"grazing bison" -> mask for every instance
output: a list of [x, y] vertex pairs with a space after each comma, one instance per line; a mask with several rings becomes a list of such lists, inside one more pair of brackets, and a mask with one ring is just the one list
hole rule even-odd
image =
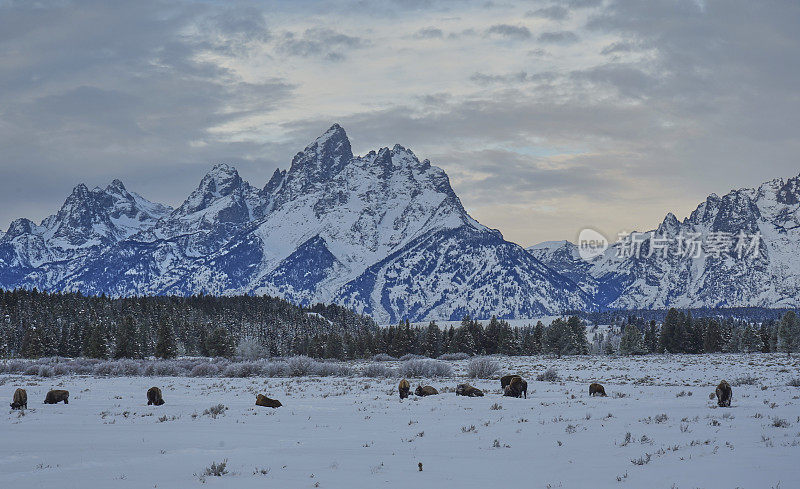
[[430, 386], [418, 386], [416, 389], [415, 394], [418, 396], [422, 397], [432, 395], [437, 395], [440, 393], [434, 387]]
[[277, 400], [269, 398], [262, 394], [258, 394], [255, 404], [258, 406], [274, 408], [277, 408], [282, 406], [281, 402]]
[[456, 395], [471, 397], [483, 397], [484, 393], [480, 390], [468, 384], [459, 384], [456, 389]]
[[402, 379], [400, 382], [398, 387], [400, 399], [408, 398], [410, 390], [410, 386], [409, 382], [405, 379]]
[[603, 386], [601, 384], [597, 383], [592, 383], [589, 387], [589, 394], [590, 396], [594, 396], [599, 395], [605, 397], [606, 393]]
[[521, 378], [522, 377], [516, 374], [510, 374], [504, 376], [500, 378], [501, 385], [501, 389], [504, 390], [510, 383], [513, 378], [517, 377]]
[[520, 398], [523, 397], [527, 398], [527, 382], [519, 376], [513, 376], [510, 380], [510, 382], [505, 386], [503, 396], [514, 397]]
[[151, 387], [147, 392], [147, 398], [148, 400], [147, 405], [153, 405], [160, 406], [165, 403], [162, 396], [162, 391], [157, 387]]
[[66, 404], [70, 403], [69, 402], [69, 392], [66, 390], [50, 390], [47, 394], [44, 403], [47, 404], [55, 404], [62, 401]]
[[21, 388], [17, 388], [14, 393], [11, 405], [10, 405], [12, 409], [16, 410], [17, 409], [27, 409], [27, 394], [25, 390]]
[[732, 396], [732, 390], [730, 385], [727, 381], [723, 380], [719, 383], [716, 389], [716, 394], [718, 406], [723, 407], [730, 407]]

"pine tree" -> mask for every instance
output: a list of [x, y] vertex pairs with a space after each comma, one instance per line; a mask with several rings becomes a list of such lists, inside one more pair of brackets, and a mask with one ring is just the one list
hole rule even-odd
[[126, 316], [123, 320], [118, 329], [114, 353], [113, 357], [116, 359], [125, 358], [142, 358], [141, 347], [139, 343], [139, 333], [135, 323], [131, 316]]
[[28, 327], [23, 339], [22, 348], [22, 355], [26, 358], [39, 358], [46, 355], [46, 350], [43, 331], [42, 329], [34, 325]]
[[747, 353], [761, 351], [762, 347], [762, 342], [758, 330], [753, 327], [748, 323], [747, 323], [742, 331], [740, 339], [740, 351]]
[[102, 326], [99, 324], [91, 324], [86, 328], [87, 330], [84, 335], [84, 342], [82, 354], [86, 358], [104, 359], [108, 357], [108, 345], [105, 333]]
[[165, 320], [159, 322], [156, 334], [155, 356], [159, 358], [169, 359], [177, 357], [178, 349], [177, 343], [173, 329]]
[[342, 341], [342, 337], [336, 333], [331, 333], [327, 335], [327, 340], [325, 344], [324, 353], [324, 358], [343, 359], [344, 355], [344, 350]]
[[424, 337], [423, 354], [434, 359], [440, 355], [440, 331], [435, 321], [431, 321], [426, 329]]
[[800, 323], [794, 311], [787, 311], [781, 319], [778, 329], [778, 344], [780, 351], [786, 352], [789, 357], [791, 353], [796, 352], [800, 346]]
[[226, 328], [222, 326], [219, 326], [210, 332], [206, 340], [206, 349], [210, 356], [231, 357], [234, 352], [234, 348], [233, 339]]
[[629, 323], [625, 328], [622, 336], [620, 340], [619, 352], [624, 355], [638, 355], [644, 353], [644, 349], [642, 343], [642, 337], [640, 332], [634, 324]]
[[654, 320], [651, 320], [645, 332], [644, 337], [644, 350], [648, 353], [656, 353], [658, 350], [658, 335], [656, 323]]
[[449, 351], [454, 353], [457, 352], [466, 353], [472, 355], [476, 354], [476, 345], [473, 337], [468, 328], [462, 326], [455, 331], [452, 341], [451, 340]]
[[572, 354], [584, 355], [589, 353], [588, 341], [586, 337], [586, 324], [576, 316], [572, 316], [568, 318], [567, 324], [570, 334], [570, 343], [568, 347], [567, 353]]

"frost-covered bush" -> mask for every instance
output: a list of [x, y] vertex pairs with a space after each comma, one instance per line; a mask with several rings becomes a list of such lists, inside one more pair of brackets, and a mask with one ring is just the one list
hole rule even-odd
[[749, 375], [742, 376], [735, 379], [730, 384], [734, 386], [751, 385], [755, 385], [759, 382], [759, 378], [748, 374]]
[[399, 366], [399, 373], [406, 377], [424, 377], [428, 378], [437, 377], [447, 377], [452, 376], [452, 370], [449, 365], [441, 361], [426, 359], [417, 359], [404, 362]]
[[343, 377], [352, 375], [352, 369], [347, 365], [335, 362], [316, 362], [312, 368], [313, 375], [322, 376], [338, 376]]
[[57, 364], [53, 367], [53, 371], [54, 375], [58, 376], [69, 375], [73, 373], [75, 365], [70, 362], [69, 364], [65, 363], [61, 363]]
[[205, 363], [200, 363], [194, 366], [189, 374], [192, 377], [214, 377], [219, 373], [219, 369], [216, 365], [212, 363], [204, 362]]
[[394, 361], [398, 359], [386, 353], [378, 353], [370, 359], [375, 362]]
[[188, 370], [184, 364], [174, 361], [155, 361], [153, 362], [148, 362], [143, 370], [143, 375], [148, 376], [161, 376], [165, 377], [178, 376], [185, 376], [188, 372]]
[[264, 358], [268, 356], [268, 352], [266, 348], [260, 344], [256, 339], [243, 339], [238, 343], [236, 350], [236, 355], [239, 359], [247, 361], [252, 361]]
[[263, 375], [269, 377], [283, 377], [288, 376], [289, 368], [287, 361], [271, 361], [265, 363], [263, 370]]
[[142, 370], [138, 362], [133, 360], [121, 359], [103, 362], [96, 365], [93, 370], [94, 375], [103, 376], [140, 376]]
[[262, 371], [261, 366], [254, 362], [243, 362], [239, 363], [234, 363], [227, 366], [221, 375], [224, 377], [233, 377], [240, 378], [256, 376], [260, 375]]
[[472, 378], [488, 379], [496, 376], [500, 368], [497, 362], [487, 357], [477, 357], [470, 360], [467, 367], [467, 375]]
[[560, 376], [555, 368], [552, 367], [547, 369], [544, 373], [540, 374], [536, 377], [537, 381], [556, 382], [560, 380]]
[[287, 363], [288, 365], [288, 374], [293, 377], [306, 376], [312, 374], [312, 370], [316, 361], [306, 356], [296, 356], [288, 359]]
[[794, 378], [788, 381], [787, 384], [788, 386], [795, 387], [800, 387], [800, 377], [798, 378]]
[[5, 373], [14, 374], [18, 373], [22, 373], [27, 367], [28, 363], [24, 361], [20, 360], [11, 360], [5, 364]]
[[50, 378], [48, 377], [53, 377], [54, 373], [54, 369], [52, 366], [48, 365], [40, 365], [38, 369], [38, 375], [41, 377]]
[[414, 359], [424, 359], [428, 358], [424, 356], [411, 353], [409, 353], [404, 355], [399, 358], [400, 361], [406, 361]]
[[26, 367], [24, 371], [24, 375], [38, 375], [39, 373], [39, 366], [35, 364], [31, 364]]
[[437, 360], [450, 361], [458, 361], [467, 359], [470, 355], [466, 353], [462, 352], [458, 352], [454, 353], [445, 353], [439, 356]]
[[363, 372], [363, 377], [378, 378], [388, 378], [396, 376], [395, 370], [391, 368], [381, 364], [373, 363], [366, 366]]

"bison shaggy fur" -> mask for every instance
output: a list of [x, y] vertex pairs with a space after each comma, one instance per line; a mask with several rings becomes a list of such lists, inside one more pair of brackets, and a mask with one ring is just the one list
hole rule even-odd
[[255, 404], [258, 406], [274, 408], [277, 408], [282, 406], [281, 402], [275, 399], [269, 398], [262, 394], [258, 394]]
[[726, 380], [722, 380], [716, 388], [716, 394], [718, 406], [723, 407], [730, 407], [732, 396], [732, 390], [730, 385]]
[[602, 384], [596, 383], [592, 383], [589, 387], [589, 394], [590, 396], [594, 396], [599, 395], [605, 397], [606, 393], [604, 388]]
[[17, 388], [14, 393], [11, 405], [10, 405], [12, 409], [27, 409], [27, 394], [25, 390], [21, 388]]
[[409, 382], [405, 379], [402, 379], [400, 382], [398, 387], [400, 399], [408, 398], [410, 390], [410, 386]]
[[440, 393], [434, 387], [427, 385], [429, 386], [418, 386], [416, 389], [415, 394], [422, 397], [432, 395], [437, 395]]
[[459, 384], [456, 389], [456, 395], [471, 397], [483, 397], [484, 393], [480, 390], [470, 385], [465, 383], [466, 384]]
[[151, 387], [147, 392], [147, 398], [148, 400], [147, 405], [153, 405], [160, 406], [165, 403], [162, 396], [162, 392], [160, 388], [156, 387]]
[[510, 382], [505, 386], [503, 396], [514, 397], [520, 398], [523, 397], [527, 398], [527, 382], [519, 376], [513, 376], [510, 380]]
[[46, 404], [55, 404], [63, 401], [65, 404], [69, 404], [69, 392], [66, 390], [50, 390], [46, 395], [44, 402]]

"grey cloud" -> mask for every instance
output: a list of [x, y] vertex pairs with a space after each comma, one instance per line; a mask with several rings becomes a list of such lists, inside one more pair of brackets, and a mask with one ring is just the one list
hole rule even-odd
[[628, 41], [621, 41], [612, 43], [606, 46], [602, 49], [601, 54], [606, 55], [620, 53], [634, 52], [640, 50], [641, 48], [638, 44]]
[[301, 36], [291, 32], [285, 33], [277, 45], [278, 52], [292, 56], [309, 57], [315, 56], [322, 57], [335, 61], [342, 60], [345, 56], [344, 51], [361, 48], [368, 44], [366, 40], [359, 37], [346, 35], [327, 28], [307, 29]]
[[523, 71], [506, 74], [488, 74], [480, 72], [475, 73], [469, 78], [474, 82], [481, 85], [486, 86], [497, 83], [504, 83], [508, 84], [521, 83], [544, 82], [551, 82], [556, 79], [557, 75], [551, 72], [530, 73]]
[[443, 38], [443, 32], [441, 29], [433, 27], [429, 27], [418, 30], [414, 37], [422, 39], [428, 39]]
[[553, 32], [545, 32], [539, 35], [538, 39], [540, 42], [552, 44], [572, 44], [578, 41], [579, 37], [574, 33], [570, 31], [555, 31]]
[[535, 17], [546, 18], [552, 20], [563, 20], [569, 18], [569, 10], [561, 5], [553, 5], [526, 12], [526, 17]]
[[517, 26], [506, 24], [497, 24], [490, 27], [485, 31], [488, 36], [492, 34], [511, 39], [527, 39], [533, 36], [530, 31], [526, 26]]

